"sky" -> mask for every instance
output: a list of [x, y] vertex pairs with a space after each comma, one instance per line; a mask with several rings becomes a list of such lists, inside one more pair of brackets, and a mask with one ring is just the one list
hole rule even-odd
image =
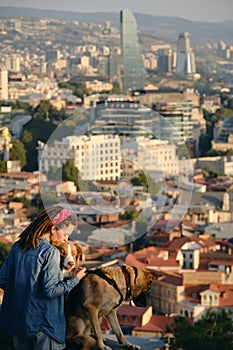
[[134, 12], [150, 14], [157, 16], [175, 16], [196, 21], [218, 22], [225, 20], [233, 20], [233, 0], [116, 0], [114, 1], [108, 0], [40, 0], [0, 0], [0, 6], [23, 7], [27, 7], [41, 9], [50, 9], [71, 11], [78, 12], [114, 12], [118, 13], [122, 9], [129, 9]]

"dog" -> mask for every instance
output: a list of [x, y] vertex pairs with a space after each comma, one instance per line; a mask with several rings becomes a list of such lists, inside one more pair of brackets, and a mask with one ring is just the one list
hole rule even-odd
[[65, 303], [65, 310], [67, 326], [67, 332], [66, 336], [67, 344], [71, 346], [75, 344], [81, 345], [81, 350], [88, 350], [97, 345], [98, 349], [105, 350], [112, 349], [104, 344], [100, 324], [101, 317], [105, 316], [117, 338], [119, 343], [132, 350], [139, 350], [142, 348], [127, 341], [120, 327], [116, 313], [117, 308], [125, 299], [132, 300], [136, 306], [146, 306], [145, 301], [145, 293], [149, 291], [153, 280], [160, 276], [144, 268], [133, 267], [128, 265], [123, 265], [122, 267], [118, 266], [103, 267], [95, 270], [87, 270], [86, 275], [74, 289], [69, 294]]
[[63, 277], [66, 279], [73, 277], [77, 273], [77, 269], [79, 266], [80, 261], [82, 258], [82, 249], [80, 245], [76, 242], [69, 241], [65, 242], [54, 241], [53, 244], [55, 247], [59, 249], [60, 253], [60, 265], [63, 272]]

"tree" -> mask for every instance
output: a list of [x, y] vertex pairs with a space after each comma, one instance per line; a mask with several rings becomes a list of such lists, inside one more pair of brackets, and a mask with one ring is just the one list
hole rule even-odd
[[23, 208], [30, 208], [34, 205], [32, 205], [32, 201], [25, 196], [19, 198], [15, 197], [17, 198], [12, 198], [12, 201], [16, 202], [20, 202], [23, 203]]
[[138, 175], [137, 177], [133, 177], [131, 180], [131, 182], [133, 185], [134, 186], [142, 186], [145, 191], [149, 190], [148, 189], [148, 181], [147, 177], [144, 172], [145, 171], [141, 171]]
[[120, 214], [120, 218], [121, 220], [125, 220], [129, 221], [136, 220], [137, 216], [138, 218], [139, 212], [134, 208], [132, 208], [127, 210], [122, 214]]
[[113, 85], [112, 92], [110, 93], [115, 94], [121, 94], [121, 90], [120, 85], [116, 80], [114, 83], [113, 81]]
[[22, 137], [22, 141], [24, 144], [32, 142], [33, 138], [32, 133], [30, 131], [24, 130], [23, 133]]
[[88, 190], [88, 186], [86, 182], [83, 181], [80, 175], [78, 168], [74, 166], [74, 165], [72, 161], [68, 159], [65, 164], [63, 168], [63, 173], [62, 177], [63, 181], [73, 181], [75, 184], [77, 188], [77, 190], [86, 191]]
[[229, 109], [233, 110], [233, 98], [230, 98], [228, 101], [227, 106]]
[[2, 266], [8, 255], [11, 247], [11, 244], [9, 243], [4, 243], [0, 242], [0, 267]]
[[[27, 158], [27, 163], [24, 169], [27, 171], [33, 171], [37, 169], [38, 169], [37, 152], [38, 140], [42, 141], [42, 142], [46, 143], [54, 130], [55, 130], [56, 126], [56, 125], [50, 122], [42, 120], [36, 119], [32, 119], [31, 121], [24, 126], [24, 130], [23, 135], [27, 131], [26, 135], [26, 139], [22, 139], [23, 142], [26, 150]], [[30, 133], [32, 136], [31, 142], [30, 139]]]
[[39, 104], [35, 109], [34, 118], [37, 119], [41, 119], [46, 120], [46, 117], [47, 119], [52, 108], [50, 101], [46, 100], [41, 100]]
[[144, 190], [144, 191], [149, 192], [154, 195], [155, 194], [159, 192], [160, 187], [149, 174], [146, 175], [143, 170], [138, 175], [137, 177], [133, 177], [130, 182], [134, 185], [132, 186], [142, 186]]
[[0, 173], [6, 173], [7, 171], [7, 162], [3, 161], [0, 161]]
[[12, 147], [10, 150], [10, 160], [19, 160], [20, 162], [21, 168], [23, 168], [26, 164], [26, 151], [23, 143], [19, 140], [14, 140], [12, 143]]
[[167, 339], [169, 345], [169, 349], [174, 350], [182, 349], [183, 350], [218, 350], [220, 349], [229, 350], [233, 348], [233, 326], [232, 313], [222, 310], [219, 312], [209, 311], [205, 316], [193, 324], [183, 317], [179, 316], [174, 318], [174, 323], [171, 330], [175, 336]]

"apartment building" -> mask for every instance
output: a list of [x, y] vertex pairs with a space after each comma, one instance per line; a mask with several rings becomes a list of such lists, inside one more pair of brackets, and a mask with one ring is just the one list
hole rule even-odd
[[8, 73], [7, 69], [3, 66], [0, 66], [0, 100], [8, 100]]
[[75, 136], [68, 136], [59, 141], [55, 141], [53, 145], [47, 145], [40, 141], [38, 144], [38, 160], [41, 172], [48, 172], [52, 167], [61, 169], [67, 159], [71, 159], [76, 167], [78, 168], [82, 179], [91, 181], [96, 180], [117, 180], [120, 176], [121, 171], [120, 152], [120, 138], [116, 135], [98, 135], [88, 136], [84, 135], [79, 137]]

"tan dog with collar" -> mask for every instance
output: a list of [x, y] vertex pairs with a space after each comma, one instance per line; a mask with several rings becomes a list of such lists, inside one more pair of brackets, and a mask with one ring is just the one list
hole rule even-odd
[[104, 315], [109, 322], [112, 329], [116, 335], [119, 343], [132, 350], [140, 350], [141, 348], [128, 342], [123, 334], [118, 321], [116, 313], [117, 307], [126, 299], [132, 299], [136, 306], [145, 306], [145, 294], [150, 288], [153, 280], [160, 276], [151, 272], [146, 269], [125, 265], [121, 267], [115, 266], [102, 268], [94, 270], [89, 270], [86, 275], [74, 289], [70, 292], [66, 301], [65, 309], [67, 324], [67, 342], [81, 345], [81, 350], [88, 350], [97, 345], [98, 349], [105, 350], [111, 350], [104, 343], [99, 321]]

